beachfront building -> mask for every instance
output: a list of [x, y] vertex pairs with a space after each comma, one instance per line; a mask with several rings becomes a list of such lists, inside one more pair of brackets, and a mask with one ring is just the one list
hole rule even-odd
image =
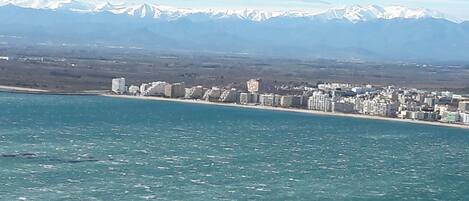
[[260, 105], [265, 106], [274, 106], [275, 104], [275, 95], [273, 94], [261, 94], [259, 97], [259, 101]]
[[438, 118], [438, 113], [434, 112], [426, 111], [402, 111], [400, 115], [398, 115], [402, 117], [400, 118], [409, 119], [425, 121], [436, 121]]
[[128, 93], [132, 95], [138, 95], [140, 92], [140, 87], [133, 85], [131, 85], [128, 90]]
[[280, 102], [281, 107], [286, 107], [286, 108], [294, 106], [293, 105], [293, 96], [289, 95], [285, 96], [282, 96]]
[[247, 104], [251, 103], [251, 96], [250, 98], [251, 93], [240, 93], [239, 98], [239, 103], [242, 104], [246, 105]]
[[313, 94], [308, 100], [308, 109], [313, 110], [328, 112], [331, 112], [332, 106], [332, 100], [329, 94], [328, 93], [324, 93], [320, 91], [317, 91], [313, 93]]
[[112, 79], [112, 92], [113, 92], [117, 94], [122, 94], [126, 93], [125, 78], [114, 78], [116, 79]]
[[242, 104], [246, 105], [247, 104], [257, 104], [259, 101], [259, 94], [255, 93], [240, 93], [239, 96], [239, 103]]
[[172, 98], [180, 98], [185, 96], [185, 88], [184, 83], [176, 83], [172, 84], [167, 84], [165, 87], [164, 93], [165, 97]]
[[156, 82], [154, 82], [146, 84], [142, 84], [140, 87], [140, 92], [142, 96], [164, 96], [165, 94], [165, 89], [167, 85], [169, 85], [168, 83], [160, 81]]
[[347, 113], [353, 113], [354, 111], [355, 105], [353, 103], [349, 103], [344, 101], [336, 102], [338, 101], [333, 101], [331, 105], [331, 110], [332, 112]]
[[236, 89], [233, 89], [229, 90], [224, 90], [220, 96], [220, 100], [218, 101], [222, 102], [227, 103], [232, 103], [236, 102], [237, 98], [237, 93]]
[[201, 86], [193, 86], [195, 87], [187, 88], [185, 90], [185, 94], [184, 98], [187, 99], [201, 99], [203, 97], [204, 93], [204, 88]]
[[281, 105], [281, 100], [282, 96], [277, 94], [274, 94], [274, 103], [273, 103], [274, 105], [272, 106], [276, 107], [280, 107]]
[[213, 102], [217, 102], [220, 98], [222, 92], [220, 88], [216, 87], [212, 87], [212, 89], [207, 90], [204, 95], [202, 99], [206, 101]]
[[360, 112], [363, 114], [375, 116], [390, 117], [396, 117], [397, 115], [397, 104], [391, 100], [376, 98], [375, 99], [369, 100], [365, 100], [363, 103], [363, 110]]
[[261, 86], [262, 82], [261, 79], [252, 79], [248, 81], [247, 82], [247, 91], [251, 93], [259, 93], [261, 90]]

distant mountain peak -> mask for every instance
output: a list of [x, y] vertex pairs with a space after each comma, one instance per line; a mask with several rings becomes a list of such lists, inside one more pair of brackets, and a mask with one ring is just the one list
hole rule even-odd
[[401, 6], [393, 6], [383, 7], [376, 5], [360, 6], [362, 5], [355, 5], [353, 6], [329, 9], [316, 15], [318, 17], [326, 19], [343, 19], [348, 20], [352, 22], [367, 21], [379, 19], [384, 19], [386, 20], [399, 18], [406, 19], [412, 19], [435, 18], [441, 18], [450, 19], [444, 15], [444, 14], [426, 9], [414, 9]]
[[461, 22], [461, 20], [447, 16], [438, 12], [426, 9], [417, 9], [400, 6], [391, 6], [383, 7], [376, 5], [355, 5], [329, 9], [319, 13], [307, 12], [297, 12], [289, 11], [279, 12], [265, 11], [254, 9], [228, 10], [196, 9], [184, 9], [145, 3], [143, 4], [113, 4], [109, 2], [98, 4], [90, 4], [77, 0], [0, 0], [0, 5], [11, 4], [22, 7], [38, 9], [66, 10], [86, 12], [110, 12], [116, 14], [125, 14], [131, 16], [143, 18], [168, 19], [177, 19], [183, 17], [200, 19], [205, 17], [207, 19], [225, 19], [229, 18], [254, 21], [263, 21], [278, 17], [287, 17], [292, 18], [297, 17], [330, 20], [346, 20], [354, 23], [363, 21], [367, 21], [381, 19], [387, 20], [400, 18], [405, 19], [422, 19], [429, 18], [444, 19], [455, 22]]

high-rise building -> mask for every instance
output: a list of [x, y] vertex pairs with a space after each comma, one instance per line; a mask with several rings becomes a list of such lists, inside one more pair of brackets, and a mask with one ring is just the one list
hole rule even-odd
[[237, 97], [237, 93], [235, 89], [230, 89], [232, 90], [224, 90], [220, 96], [220, 102], [231, 103], [236, 102]]
[[275, 95], [273, 94], [261, 94], [259, 97], [259, 101], [260, 105], [267, 106], [274, 106], [275, 104]]
[[293, 96], [282, 96], [280, 101], [280, 105], [283, 107], [292, 107], [293, 105]]
[[165, 89], [167, 85], [169, 85], [168, 83], [159, 81], [157, 82], [155, 82], [147, 84], [142, 84], [140, 88], [140, 92], [142, 96], [164, 96], [165, 94]]
[[261, 91], [261, 87], [262, 81], [259, 79], [250, 79], [252, 80], [247, 81], [247, 90], [251, 93], [259, 93]]
[[116, 79], [112, 79], [112, 91], [115, 93], [120, 94], [124, 94], [126, 92], [125, 79], [126, 78], [114, 78]]
[[218, 101], [220, 97], [222, 92], [220, 88], [216, 87], [212, 87], [212, 89], [207, 90], [204, 95], [202, 99], [206, 101], [212, 102], [216, 102]]
[[196, 87], [186, 88], [185, 93], [185, 98], [188, 99], [200, 99], [202, 98], [204, 94], [204, 90], [202, 86], [194, 86]]
[[180, 98], [185, 96], [185, 88], [184, 83], [175, 83], [173, 84], [169, 84], [165, 86], [165, 96], [171, 98]]
[[318, 92], [314, 92], [312, 96], [308, 99], [308, 109], [313, 110], [315, 110], [327, 112], [331, 112], [332, 106], [331, 104], [332, 102], [330, 95], [326, 93], [326, 94], [319, 91]]
[[332, 112], [347, 113], [352, 113], [354, 112], [355, 104], [346, 102], [338, 102], [334, 101], [333, 103], [332, 101], [331, 108]]
[[242, 104], [249, 104], [251, 102], [251, 98], [250, 93], [240, 93], [239, 103]]

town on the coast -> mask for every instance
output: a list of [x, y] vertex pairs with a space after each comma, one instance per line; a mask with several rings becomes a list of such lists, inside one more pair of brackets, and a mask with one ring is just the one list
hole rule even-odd
[[163, 81], [127, 86], [125, 78], [114, 78], [112, 82], [112, 93], [118, 95], [153, 97], [162, 97], [170, 99], [183, 99], [203, 101], [218, 103], [234, 104], [254, 106], [286, 108], [309, 110], [324, 112], [363, 115], [431, 122], [438, 122], [452, 124], [469, 125], [469, 98], [446, 91], [429, 91], [412, 88], [400, 88], [392, 86], [379, 87], [367, 84], [361, 85], [342, 83], [324, 83], [318, 84], [314, 87], [308, 86], [277, 86], [283, 89], [281, 94], [264, 92], [262, 79], [251, 79], [246, 82], [246, 87], [242, 89], [218, 87], [207, 88], [202, 86], [187, 86], [183, 83], [168, 83]]

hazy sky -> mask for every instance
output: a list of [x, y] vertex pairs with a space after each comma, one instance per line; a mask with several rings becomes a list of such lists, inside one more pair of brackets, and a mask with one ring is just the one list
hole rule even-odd
[[318, 11], [333, 7], [348, 5], [353, 5], [357, 4], [362, 5], [366, 5], [373, 4], [382, 6], [395, 5], [400, 5], [415, 8], [426, 8], [439, 11], [451, 16], [464, 19], [469, 21], [469, 0], [409, 0], [405, 1], [399, 0], [330, 0], [108, 0], [113, 3], [144, 3], [142, 2], [153, 3], [177, 7], [192, 8], [211, 8], [218, 9], [241, 8], [254, 8], [266, 10], [299, 10]]

